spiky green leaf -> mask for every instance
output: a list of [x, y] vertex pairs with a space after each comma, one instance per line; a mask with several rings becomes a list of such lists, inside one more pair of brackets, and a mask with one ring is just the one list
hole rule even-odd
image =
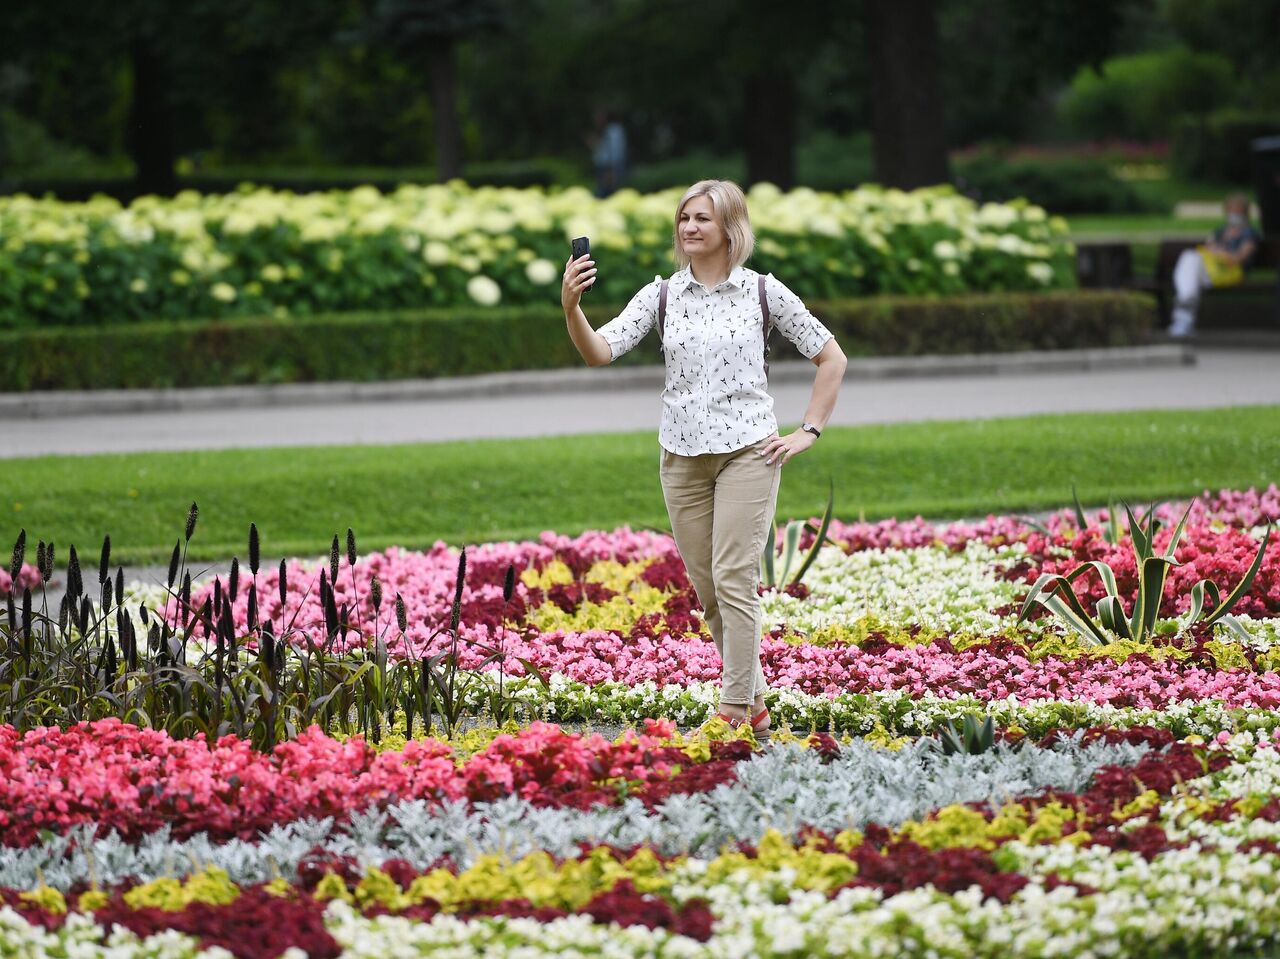
[[800, 568], [791, 582], [798, 583], [816, 559], [824, 543], [833, 517], [834, 503], [834, 483], [832, 480], [829, 485], [829, 498], [813, 543]]

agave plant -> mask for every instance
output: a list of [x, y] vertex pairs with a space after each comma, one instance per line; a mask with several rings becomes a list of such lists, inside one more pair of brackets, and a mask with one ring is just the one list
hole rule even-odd
[[[1113, 570], [1101, 560], [1085, 562], [1066, 575], [1045, 573], [1036, 581], [1022, 607], [1018, 621], [1023, 622], [1035, 604], [1039, 604], [1058, 616], [1087, 642], [1098, 645], [1117, 640], [1149, 641], [1155, 629], [1169, 568], [1179, 565], [1174, 557], [1191, 510], [1190, 504], [1181, 517], [1163, 554], [1157, 555], [1154, 550], [1154, 539], [1160, 527], [1159, 520], [1154, 518], [1154, 504], [1139, 520], [1126, 503], [1130, 536], [1138, 573], [1138, 587], [1131, 614], [1126, 617]], [[1249, 635], [1229, 611], [1251, 586], [1261, 565], [1272, 531], [1270, 524], [1248, 571], [1224, 599], [1217, 585], [1207, 579], [1200, 580], [1192, 587], [1190, 608], [1178, 625], [1179, 634], [1199, 621], [1204, 613], [1206, 596], [1213, 602], [1213, 609], [1203, 620], [1206, 626], [1221, 622], [1247, 641]], [[1072, 582], [1091, 570], [1097, 573], [1107, 593], [1095, 606], [1096, 619], [1090, 615], [1072, 587]]]
[[[776, 524], [773, 529], [773, 536], [766, 542], [761, 561], [761, 581], [767, 588], [780, 589], [799, 583], [814, 561], [826, 539], [833, 513], [834, 495], [834, 485], [832, 481], [827, 505], [818, 528], [796, 519], [788, 522], [783, 533], [783, 544], [780, 550], [776, 546], [778, 537]], [[799, 552], [799, 545], [802, 533], [807, 528], [814, 532], [815, 538], [802, 560], [793, 577], [788, 580], [788, 576]]]
[[[1119, 511], [1114, 501], [1108, 499], [1107, 520], [1102, 532], [1105, 541], [1113, 545], [1120, 543], [1123, 535], [1123, 531], [1118, 521]], [[1078, 527], [1081, 531], [1085, 530], [1089, 524], [1073, 483], [1072, 489], [1073, 505]], [[1151, 520], [1154, 509], [1153, 504], [1143, 516], [1143, 522], [1154, 522], [1151, 531], [1152, 537], [1158, 527], [1158, 521]]]
[[948, 721], [939, 732], [942, 748], [945, 755], [961, 754], [976, 755], [983, 753], [992, 748], [995, 738], [994, 722], [990, 716], [986, 716], [980, 721], [978, 716], [969, 714], [964, 717], [961, 729], [958, 731], [953, 721]]

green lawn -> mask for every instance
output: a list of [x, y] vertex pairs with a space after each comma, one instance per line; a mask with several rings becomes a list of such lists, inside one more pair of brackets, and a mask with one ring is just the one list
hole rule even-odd
[[1204, 236], [1223, 223], [1222, 217], [1200, 218], [1176, 218], [1170, 215], [1150, 214], [1098, 214], [1094, 215], [1074, 215], [1066, 217], [1073, 239], [1087, 239], [1091, 237], [1110, 237], [1121, 238], [1135, 234], [1141, 237], [1148, 237], [1156, 234], [1172, 238]]
[[[395, 543], [419, 547], [440, 539], [454, 543], [528, 537], [550, 528], [565, 533], [623, 525], [666, 524], [657, 475], [658, 446], [653, 432], [529, 440], [38, 458], [0, 461], [0, 508], [6, 516], [10, 540], [25, 526], [31, 545], [39, 538], [56, 542], [61, 563], [71, 542], [95, 561], [103, 535], [110, 533], [116, 562], [163, 561], [181, 533], [189, 502], [198, 501], [202, 515], [191, 547], [195, 558], [216, 559], [245, 554], [248, 524], [256, 521], [262, 534], [264, 563], [284, 555], [324, 553], [333, 534], [354, 527], [362, 551]], [[1253, 407], [1222, 410], [1050, 416], [830, 429], [815, 449], [787, 466], [778, 510], [782, 517], [814, 515], [825, 503], [828, 478], [835, 478], [837, 515], [844, 519], [923, 515], [941, 518], [1069, 505], [1073, 482], [1085, 503], [1104, 503], [1112, 496], [1139, 500], [1197, 493], [1207, 488], [1263, 486], [1280, 476], [1280, 407]]]

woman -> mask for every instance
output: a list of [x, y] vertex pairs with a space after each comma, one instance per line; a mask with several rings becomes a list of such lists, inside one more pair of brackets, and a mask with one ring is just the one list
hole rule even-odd
[[1201, 293], [1204, 289], [1229, 287], [1240, 283], [1257, 250], [1260, 237], [1249, 221], [1250, 200], [1245, 194], [1235, 193], [1225, 198], [1224, 209], [1226, 223], [1212, 234], [1207, 243], [1181, 253], [1173, 271], [1174, 303], [1168, 335], [1176, 339], [1193, 336]]
[[[781, 466], [816, 443], [833, 410], [847, 360], [830, 333], [781, 282], [743, 267], [755, 247], [744, 195], [733, 182], [708, 180], [692, 185], [677, 205], [674, 228], [674, 258], [680, 269], [664, 282], [659, 277], [638, 292], [620, 315], [595, 332], [581, 310], [580, 297], [597, 272], [589, 255], [567, 261], [561, 298], [571, 339], [589, 366], [605, 365], [636, 346], [655, 325], [660, 325], [666, 369], [661, 428], [661, 484], [676, 543], [704, 611], [704, 620], [723, 659], [719, 716], [734, 727], [750, 722], [758, 737], [768, 736], [771, 721], [764, 705], [765, 682], [760, 660], [761, 616], [758, 591], [760, 558], [772, 531]], [[765, 329], [769, 320], [819, 368], [801, 429], [780, 436], [767, 386]]]

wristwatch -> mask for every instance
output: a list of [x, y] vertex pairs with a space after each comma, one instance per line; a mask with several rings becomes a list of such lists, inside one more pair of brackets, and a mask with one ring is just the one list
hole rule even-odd
[[801, 425], [801, 430], [808, 432], [815, 436], [815, 438], [819, 438], [821, 435], [821, 431], [815, 426], [806, 422]]

